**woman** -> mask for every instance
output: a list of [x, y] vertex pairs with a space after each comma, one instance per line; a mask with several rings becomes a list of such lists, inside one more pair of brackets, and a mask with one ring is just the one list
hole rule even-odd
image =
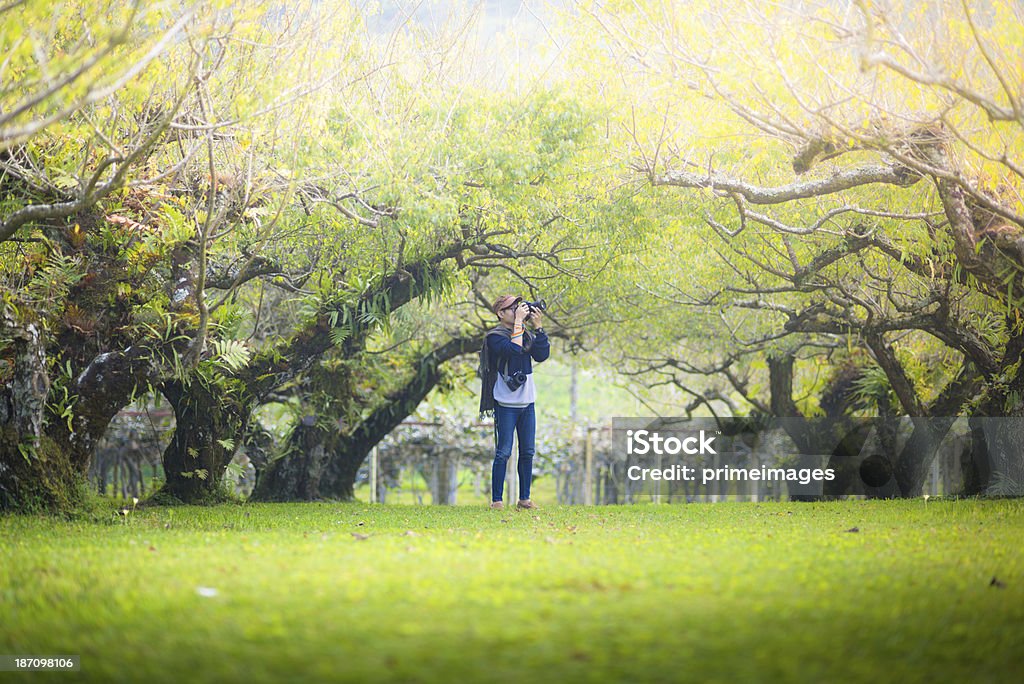
[[[547, 335], [539, 325], [540, 311], [535, 308], [532, 313], [522, 298], [511, 295], [503, 295], [494, 302], [493, 309], [501, 324], [488, 331], [485, 340], [482, 367], [486, 372], [483, 376], [483, 395], [481, 401], [481, 413], [493, 409], [494, 415], [495, 457], [492, 468], [492, 508], [504, 509], [503, 494], [507, 462], [511, 455], [514, 434], [518, 436], [519, 449], [518, 454], [519, 497], [517, 508], [532, 509], [537, 507], [530, 499], [533, 457], [535, 452], [535, 393], [531, 360], [539, 363], [548, 358], [550, 350]], [[526, 329], [527, 322], [535, 328], [531, 331]]]

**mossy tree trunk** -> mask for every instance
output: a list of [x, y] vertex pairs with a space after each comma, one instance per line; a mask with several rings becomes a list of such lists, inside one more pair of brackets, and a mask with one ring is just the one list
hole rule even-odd
[[73, 466], [66, 453], [44, 434], [30, 456], [18, 450], [19, 443], [16, 439], [12, 442], [8, 441], [9, 435], [5, 432], [0, 439], [0, 511], [31, 513], [47, 512], [52, 513], [64, 513], [73, 509], [83, 501], [87, 488], [85, 476]]
[[321, 498], [320, 483], [324, 469], [339, 437], [338, 432], [317, 424], [315, 416], [309, 416], [293, 429], [283, 456], [272, 462], [260, 475], [251, 499], [262, 501], [313, 501]]
[[[45, 505], [58, 499], [61, 490], [66, 489], [58, 473], [69, 468], [56, 468], [44, 461], [40, 450], [49, 384], [46, 366], [46, 355], [40, 332], [34, 324], [19, 325], [13, 313], [5, 307], [0, 312], [0, 324], [4, 337], [11, 341], [5, 351], [0, 368], [0, 486], [0, 510], [15, 510], [32, 507], [36, 500]], [[50, 486], [46, 478], [48, 471], [57, 475], [57, 483]], [[57, 491], [49, 492], [51, 486], [56, 486]]]
[[158, 341], [153, 348], [132, 332], [135, 310], [129, 297], [119, 296], [122, 288], [132, 292], [144, 285], [145, 273], [128, 273], [114, 250], [87, 245], [84, 236], [105, 221], [104, 213], [85, 205], [75, 215], [76, 240], [59, 224], [42, 226], [52, 255], [74, 255], [76, 265], [35, 269], [54, 279], [54, 287], [67, 289], [41, 308], [25, 301], [18, 303], [20, 315], [6, 305], [0, 313], [0, 339], [9, 343], [0, 353], [0, 508], [64, 511], [80, 501], [93, 455], [111, 420], [143, 389], [163, 376], [162, 359], [174, 347]]
[[999, 376], [1003, 381], [994, 387], [990, 387], [969, 422], [972, 435], [970, 453], [962, 456], [963, 495], [995, 494], [1019, 496], [1024, 495], [1024, 396], [1024, 374], [1020, 370], [1024, 356], [1024, 332], [1011, 336], [999, 366]]
[[[943, 439], [952, 426], [961, 407], [980, 390], [981, 382], [977, 371], [972, 363], [966, 361], [957, 377], [948, 383], [934, 400], [926, 404], [919, 401], [904, 371], [886, 345], [878, 344], [876, 352], [887, 378], [898, 378], [893, 384], [903, 383], [905, 391], [900, 393], [900, 406], [906, 411], [908, 404], [917, 407], [911, 418], [914, 427], [902, 447], [896, 447], [895, 432], [898, 416], [890, 409], [888, 397], [879, 397], [879, 411], [884, 415], [871, 421], [881, 432], [881, 445], [890, 464], [900, 496], [906, 498], [918, 497], [922, 492], [928, 469]], [[855, 467], [872, 425], [862, 420], [851, 419], [846, 413], [850, 400], [851, 376], [845, 378], [835, 377], [827, 401], [820, 402], [827, 412], [821, 430], [812, 430], [802, 421], [782, 421], [801, 453], [829, 453], [833, 454], [828, 466], [837, 472], [836, 480], [825, 485], [824, 494], [834, 496], [850, 493], [860, 474]], [[771, 382], [771, 407], [776, 416], [801, 416], [792, 398], [793, 372], [793, 356], [768, 359]]]
[[66, 379], [66, 394], [69, 415], [57, 415], [46, 405], [62, 398], [53, 396], [42, 335], [31, 325], [16, 326], [11, 318], [6, 318], [5, 336], [15, 341], [8, 350], [10, 375], [0, 390], [0, 509], [65, 511], [75, 506], [82, 498], [86, 475], [97, 444], [112, 419], [131, 399], [136, 390], [152, 376], [154, 367], [148, 351], [140, 346], [120, 352], [105, 352], [94, 357], [76, 377]]
[[[357, 301], [339, 308], [351, 325], [350, 333], [341, 345], [334, 345], [331, 310], [324, 310], [306, 326], [279, 345], [258, 355], [243, 368], [227, 377], [229, 382], [243, 388], [236, 399], [219, 398], [194, 381], [187, 388], [179, 383], [167, 383], [165, 392], [174, 407], [177, 418], [174, 437], [164, 454], [166, 481], [163, 491], [184, 502], [202, 501], [217, 497], [224, 467], [230, 462], [234, 449], [226, 449], [225, 443], [236, 444], [244, 435], [254, 408], [281, 387], [308, 372], [329, 349], [336, 349], [341, 358], [354, 358], [364, 349], [367, 338], [376, 328], [374, 321], [424, 293], [441, 288], [446, 283], [443, 263], [462, 251], [462, 244], [448, 245], [428, 260], [400, 265], [363, 293]], [[253, 497], [269, 500], [306, 500], [315, 487], [305, 482], [308, 478], [301, 472], [312, 464], [298, 464], [294, 473], [261, 473], [260, 480], [269, 479], [263, 486], [258, 482]], [[307, 448], [316, 440], [315, 433], [296, 436]], [[293, 486], [305, 493], [301, 499], [288, 489]], [[206, 472], [207, 480], [197, 479], [195, 471]], [[281, 483], [268, 491], [271, 482]], [[280, 467], [271, 462], [267, 470]]]
[[398, 389], [389, 393], [367, 417], [347, 432], [341, 432], [339, 419], [356, 399], [345, 377], [336, 381], [326, 378], [318, 385], [341, 391], [330, 404], [333, 408], [331, 415], [309, 415], [294, 429], [284, 455], [271, 463], [260, 477], [252, 499], [264, 501], [305, 501], [323, 498], [349, 500], [354, 497], [354, 486], [358, 471], [371, 449], [413, 411], [439, 382], [443, 364], [450, 359], [478, 349], [481, 340], [474, 335], [454, 339], [420, 357], [415, 364], [412, 376]]
[[198, 377], [187, 386], [177, 380], [165, 382], [160, 389], [174, 410], [176, 423], [171, 441], [164, 453], [163, 462], [165, 481], [157, 496], [158, 500], [166, 495], [184, 503], [211, 503], [225, 499], [222, 485], [225, 469], [231, 461], [239, 440], [245, 433], [251, 413], [251, 399], [220, 387], [207, 385]]
[[472, 335], [453, 339], [422, 357], [417, 365], [415, 373], [401, 389], [388, 395], [380, 406], [339, 442], [328, 463], [321, 484], [321, 493], [332, 498], [348, 500], [353, 498], [356, 477], [359, 469], [372, 449], [376, 445], [416, 409], [440, 380], [443, 365], [446, 361], [479, 349], [482, 339]]
[[851, 466], [853, 459], [859, 452], [867, 438], [867, 430], [851, 421], [845, 412], [847, 402], [842, 385], [849, 380], [841, 375], [837, 376], [823, 394], [821, 402], [826, 412], [825, 417], [818, 420], [806, 418], [793, 400], [795, 356], [791, 354], [780, 354], [768, 357], [770, 395], [769, 406], [771, 414], [776, 417], [801, 454], [832, 454], [826, 467], [836, 471], [836, 480], [830, 483], [823, 483], [822, 494], [794, 494], [790, 497], [795, 501], [816, 501], [825, 496], [831, 498], [848, 491], [854, 477], [854, 470]]

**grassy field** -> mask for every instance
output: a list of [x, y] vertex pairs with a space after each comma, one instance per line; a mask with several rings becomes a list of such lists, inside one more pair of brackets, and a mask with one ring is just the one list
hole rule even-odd
[[357, 504], [237, 505], [138, 510], [123, 520], [102, 517], [69, 522], [21, 517], [0, 518], [0, 654], [81, 655], [81, 672], [0, 674], [7, 681], [176, 682], [290, 681], [405, 682], [946, 682], [1006, 682], [1024, 673], [1024, 501], [919, 501], [819, 503], [739, 503], [493, 511], [480, 506], [432, 507]]

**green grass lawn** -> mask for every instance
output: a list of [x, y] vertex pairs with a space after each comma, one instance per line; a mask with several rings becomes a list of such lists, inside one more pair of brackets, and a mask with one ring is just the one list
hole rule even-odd
[[3, 674], [4, 681], [169, 682], [297, 681], [406, 682], [919, 682], [1006, 682], [1024, 673], [1024, 500], [894, 502], [738, 503], [492, 511], [481, 506], [427, 507], [358, 504], [228, 505], [211, 508], [139, 509], [122, 521], [0, 517], [0, 654], [81, 655], [81, 672]]
[[[401, 487], [387, 490], [385, 497], [386, 504], [433, 504], [433, 499], [427, 482], [419, 473], [403, 472]], [[480, 479], [478, 490], [475, 475], [467, 469], [459, 470], [456, 500], [457, 505], [487, 505], [491, 500], [491, 483], [490, 464], [487, 464], [486, 471]], [[557, 504], [556, 480], [552, 475], [535, 476], [531, 480], [530, 499], [539, 505], [546, 506]], [[369, 482], [363, 481], [354, 487], [354, 495], [357, 500], [369, 503], [371, 499]], [[504, 502], [515, 501], [518, 496], [518, 489], [511, 491], [511, 479], [506, 479]]]

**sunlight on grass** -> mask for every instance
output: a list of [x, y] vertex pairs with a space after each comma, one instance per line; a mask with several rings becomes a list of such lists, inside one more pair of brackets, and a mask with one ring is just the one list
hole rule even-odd
[[494, 511], [479, 506], [431, 507], [354, 504], [238, 505], [135, 510], [124, 519], [59, 521], [22, 517], [0, 517], [0, 603], [3, 607], [0, 653], [80, 654], [81, 673], [35, 673], [34, 680], [198, 682], [299, 680], [448, 682], [453, 681], [874, 681], [883, 672], [888, 680], [1005, 681], [1024, 667], [1018, 636], [1024, 620], [1024, 501], [929, 501], [917, 500], [608, 507], [546, 507], [538, 512]]

